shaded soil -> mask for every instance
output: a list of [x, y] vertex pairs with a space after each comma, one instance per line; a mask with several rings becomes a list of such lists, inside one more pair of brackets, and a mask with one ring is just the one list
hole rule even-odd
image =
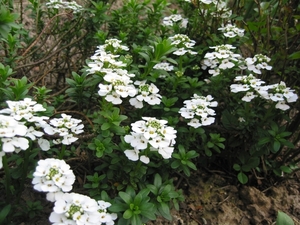
[[300, 188], [300, 184], [295, 180], [284, 181], [279, 185], [273, 185], [267, 188], [260, 190], [255, 186], [233, 185], [229, 184], [228, 180], [218, 174], [210, 173], [203, 173], [199, 172], [182, 185], [186, 186], [185, 200], [181, 205], [179, 212], [173, 212], [173, 221], [169, 222], [162, 220], [158, 220], [154, 222], [148, 223], [148, 225], [165, 225], [169, 224], [176, 225], [235, 225], [239, 224], [244, 225], [268, 225], [275, 224], [278, 210], [283, 211], [291, 217], [296, 225], [300, 225], [300, 198], [299, 194]]

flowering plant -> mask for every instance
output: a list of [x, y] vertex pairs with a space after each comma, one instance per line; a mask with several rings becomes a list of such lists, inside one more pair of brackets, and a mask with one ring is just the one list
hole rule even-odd
[[[0, 223], [34, 223], [43, 215], [37, 201], [32, 203], [30, 208], [23, 199], [24, 193], [36, 191], [46, 192], [46, 200], [40, 202], [47, 207], [54, 206], [49, 219], [52, 224], [144, 224], [161, 216], [168, 220], [173, 220], [171, 208], [180, 209], [179, 202], [184, 200], [182, 189], [186, 190], [183, 180], [187, 181], [200, 173], [194, 172], [204, 167], [212, 171], [222, 170], [222, 174], [235, 174], [239, 183], [252, 185], [256, 179], [268, 185], [269, 179], [279, 181], [278, 177], [293, 177], [299, 161], [298, 138], [299, 117], [298, 102], [299, 81], [297, 72], [299, 53], [295, 50], [299, 45], [297, 18], [286, 12], [297, 10], [292, 1], [280, 1], [274, 5], [262, 2], [246, 0], [241, 2], [218, 0], [184, 0], [169, 2], [165, 0], [149, 1], [126, 1], [118, 8], [105, 1], [82, 1], [80, 6], [76, 2], [54, 1], [30, 1], [27, 7], [15, 7], [14, 1], [6, 0], [1, 2], [0, 19], [0, 138], [0, 190], [5, 193], [0, 201]], [[24, 23], [24, 11], [28, 6], [35, 25]], [[28, 178], [32, 178], [31, 185], [26, 185]], [[14, 11], [19, 11], [20, 17], [15, 16]]]
[[[125, 150], [125, 155], [131, 160], [135, 161], [140, 160], [147, 164], [150, 160], [148, 156], [151, 153], [148, 151], [155, 151], [159, 153], [162, 157], [166, 159], [171, 158], [172, 153], [173, 153], [176, 135], [176, 131], [174, 128], [166, 126], [167, 120], [159, 120], [155, 118], [147, 117], [143, 117], [142, 116], [143, 120], [134, 122], [136, 123], [131, 124], [133, 132], [130, 134], [125, 136], [124, 140], [131, 145], [135, 149], [131, 150]], [[141, 152], [142, 156], [139, 156]]]

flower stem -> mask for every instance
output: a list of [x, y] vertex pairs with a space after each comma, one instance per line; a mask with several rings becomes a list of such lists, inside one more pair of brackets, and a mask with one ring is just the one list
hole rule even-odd
[[17, 202], [19, 202], [22, 192], [24, 189], [25, 181], [27, 177], [29, 162], [30, 153], [31, 147], [31, 143], [29, 147], [26, 151], [25, 149], [24, 161], [22, 171], [22, 175], [20, 185], [21, 186], [17, 189], [19, 190], [18, 195]]
[[59, 159], [63, 159], [64, 158], [66, 146], [64, 145], [63, 144], [61, 150], [59, 154]]
[[2, 161], [5, 174], [5, 184], [6, 196], [6, 200], [8, 203], [11, 202], [11, 176], [6, 155], [5, 154], [2, 158]]

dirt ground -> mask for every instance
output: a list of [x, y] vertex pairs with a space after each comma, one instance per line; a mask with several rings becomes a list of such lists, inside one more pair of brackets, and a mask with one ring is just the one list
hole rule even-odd
[[261, 190], [254, 186], [249, 186], [236, 184], [234, 185], [230, 184], [231, 178], [226, 178], [221, 174], [205, 172], [198, 172], [188, 179], [184, 185], [186, 185], [185, 200], [181, 205], [179, 212], [173, 212], [173, 221], [169, 222], [158, 220], [154, 222], [148, 223], [148, 225], [211, 225], [270, 225], [275, 224], [278, 210], [282, 211], [289, 215], [294, 221], [295, 225], [300, 225], [300, 200], [299, 191], [300, 185], [297, 180], [290, 180], [284, 181], [278, 185], [274, 184]]

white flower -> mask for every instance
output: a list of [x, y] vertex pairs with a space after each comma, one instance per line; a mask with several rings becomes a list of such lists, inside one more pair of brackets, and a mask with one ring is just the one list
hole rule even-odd
[[168, 38], [171, 40], [171, 44], [178, 48], [179, 49], [172, 53], [176, 55], [183, 55], [188, 52], [188, 53], [193, 54], [198, 54], [195, 52], [189, 50], [194, 46], [196, 42], [195, 41], [190, 39], [187, 35], [181, 34], [177, 34]]
[[83, 129], [83, 124], [79, 124], [83, 121], [78, 119], [73, 118], [69, 115], [65, 114], [61, 114], [61, 118], [54, 118], [50, 120], [50, 125], [53, 125], [44, 127], [44, 132], [50, 135], [58, 134], [61, 138], [53, 141], [54, 144], [58, 144], [62, 143], [65, 145], [69, 145], [79, 139], [74, 135], [84, 132]]
[[236, 54], [230, 50], [236, 48], [231, 45], [225, 44], [226, 45], [222, 45], [211, 47], [209, 47], [215, 50], [214, 52], [209, 52], [205, 54], [204, 59], [201, 63], [202, 65], [202, 69], [205, 69], [210, 68], [209, 73], [213, 75], [214, 76], [219, 75], [222, 70], [230, 69], [239, 64], [239, 59], [242, 57], [238, 54]]
[[124, 139], [126, 142], [131, 144], [131, 146], [139, 150], [142, 150], [147, 148], [148, 141], [144, 135], [143, 134], [131, 132], [131, 135], [125, 135]]
[[195, 93], [191, 100], [185, 100], [184, 102], [185, 106], [180, 109], [179, 112], [181, 116], [187, 119], [192, 119], [188, 123], [188, 125], [193, 126], [191, 127], [197, 128], [201, 126], [206, 126], [211, 124], [214, 123], [214, 117], [209, 117], [215, 115], [215, 111], [209, 107], [215, 107], [219, 104], [215, 101], [211, 101], [214, 99], [211, 95], [205, 96], [207, 97], [197, 95]]
[[59, 200], [55, 201], [55, 204], [52, 212], [49, 218], [50, 222], [59, 222], [63, 221], [63, 225], [67, 223], [64, 221], [73, 221], [69, 224], [86, 224], [90, 225], [95, 224], [100, 224], [100, 214], [98, 211], [98, 205], [96, 201], [87, 196], [75, 193], [64, 193]]
[[284, 102], [286, 101], [278, 101], [276, 105], [275, 104], [275, 108], [276, 108], [280, 109], [284, 111], [289, 109], [291, 107], [289, 106]]
[[47, 8], [64, 9], [70, 9], [77, 13], [81, 12], [83, 9], [83, 7], [82, 6], [77, 4], [75, 1], [69, 2], [61, 0], [51, 0], [45, 4]]
[[176, 24], [178, 24], [181, 28], [185, 28], [187, 27], [188, 19], [184, 18], [179, 14], [174, 14], [168, 17], [164, 17], [163, 19], [163, 22], [162, 22], [164, 26], [172, 26]]
[[130, 105], [134, 106], [136, 108], [143, 108], [143, 101], [139, 101], [137, 98], [131, 98], [129, 101]]
[[65, 163], [65, 161], [57, 159], [51, 158], [46, 159], [38, 161], [38, 164], [33, 175], [34, 177], [31, 184], [34, 184], [34, 189], [43, 192], [59, 192], [61, 191], [66, 192], [70, 191], [75, 180], [75, 176], [69, 165]]
[[47, 140], [43, 138], [39, 138], [38, 141], [39, 147], [40, 145], [41, 150], [46, 151], [50, 149], [50, 142]]
[[245, 119], [243, 117], [239, 117], [238, 120], [240, 122], [245, 122]]
[[3, 166], [2, 157], [6, 154], [4, 153], [6, 152], [0, 151], [0, 170]]
[[168, 71], [172, 71], [174, 70], [174, 66], [167, 62], [160, 62], [162, 63], [158, 63], [152, 68], [157, 69]]
[[141, 108], [143, 105], [143, 101], [144, 101], [151, 105], [155, 105], [160, 104], [161, 100], [161, 95], [158, 94], [159, 90], [153, 83], [147, 85], [145, 80], [143, 81], [137, 81], [133, 84], [138, 85], [138, 91], [137, 96], [129, 101], [131, 105], [136, 107], [137, 108]]
[[219, 28], [217, 29], [222, 31], [224, 36], [227, 37], [232, 38], [237, 36], [241, 36], [240, 37], [244, 36], [244, 29], [240, 29], [235, 26], [231, 24], [228, 24], [224, 27]]
[[137, 161], [139, 158], [139, 150], [135, 148], [136, 149], [130, 150], [125, 150], [124, 152], [127, 158], [131, 160], [132, 161]]
[[140, 161], [146, 164], [148, 164], [150, 161], [149, 157], [145, 156], [146, 155], [141, 155], [140, 157]]
[[18, 135], [21, 136], [25, 136], [27, 132], [27, 127], [20, 122], [15, 120], [13, 117], [4, 115], [0, 115], [0, 137], [13, 137]]
[[133, 132], [129, 135], [125, 135], [124, 140], [131, 145], [134, 149], [125, 151], [125, 155], [130, 159], [136, 162], [138, 159], [146, 164], [150, 162], [149, 157], [145, 154], [140, 155], [141, 152], [149, 147], [152, 151], [156, 151], [161, 154], [164, 159], [169, 158], [173, 151], [173, 145], [175, 144], [175, 140], [177, 131], [174, 128], [166, 126], [167, 120], [159, 120], [155, 118], [151, 117], [142, 117], [143, 120], [137, 121], [135, 123], [131, 124]]
[[230, 85], [230, 88], [231, 92], [235, 93], [239, 92], [248, 91], [250, 89], [249, 85], [245, 84], [234, 84]]
[[242, 101], [249, 102], [256, 97], [258, 96], [256, 95], [252, 92], [247, 92], [246, 94], [242, 99]]
[[188, 52], [187, 50], [183, 48], [179, 48], [179, 49], [173, 52], [173, 54], [180, 56], [183, 55]]
[[10, 138], [3, 138], [1, 139], [2, 143], [2, 150], [5, 152], [19, 152], [20, 149], [25, 150], [29, 148], [29, 143], [27, 139], [22, 137], [12, 137]]
[[248, 70], [255, 72], [253, 73], [261, 74], [261, 69], [265, 69], [270, 70], [272, 69], [272, 66], [268, 65], [268, 61], [269, 63], [271, 59], [268, 57], [264, 55], [260, 54], [257, 54], [252, 58], [249, 57], [245, 59], [246, 64], [248, 68]]

